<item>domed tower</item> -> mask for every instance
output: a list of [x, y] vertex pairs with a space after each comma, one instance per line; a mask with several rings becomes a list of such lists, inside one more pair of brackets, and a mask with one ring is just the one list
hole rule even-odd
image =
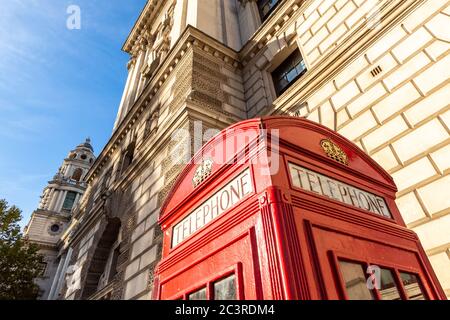
[[25, 229], [25, 234], [29, 240], [39, 245], [41, 249], [40, 253], [44, 256], [42, 276], [36, 280], [41, 290], [40, 298], [45, 299], [48, 294], [57, 266], [55, 263], [58, 251], [58, 242], [70, 219], [72, 211], [76, 206], [86, 189], [86, 184], [84, 178], [95, 160], [94, 151], [89, 138], [69, 152], [67, 158], [63, 162], [57, 173], [44, 189], [38, 209], [33, 212], [30, 221]]
[[95, 160], [93, 149], [88, 138], [85, 142], [79, 145], [73, 150], [71, 150], [56, 174], [44, 190], [40, 201], [39, 210], [44, 210], [58, 213], [62, 215], [69, 215], [72, 209], [85, 191], [86, 185], [83, 179], [85, 175]]

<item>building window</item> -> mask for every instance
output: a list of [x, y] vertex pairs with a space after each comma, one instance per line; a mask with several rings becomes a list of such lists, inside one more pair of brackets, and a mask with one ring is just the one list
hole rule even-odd
[[72, 191], [68, 191], [65, 199], [63, 205], [63, 210], [71, 210], [74, 204], [77, 193]]
[[75, 181], [80, 181], [82, 177], [83, 171], [81, 168], [77, 168], [73, 173], [71, 179]]
[[279, 96], [291, 85], [298, 79], [307, 71], [305, 63], [301, 55], [300, 51], [296, 49], [295, 51], [272, 72], [272, 76], [277, 94]]
[[117, 273], [118, 261], [118, 257], [120, 253], [120, 247], [121, 239], [120, 234], [121, 224], [120, 219], [114, 218], [109, 221], [99, 241], [91, 259], [88, 265], [85, 284], [82, 292], [81, 299], [86, 300], [100, 290], [104, 288], [112, 282]]
[[257, 3], [259, 11], [261, 18], [262, 21], [264, 22], [267, 18], [273, 11], [277, 5], [282, 1], [280, 0], [258, 0]]
[[101, 290], [110, 284], [115, 278], [115, 277], [118, 273], [118, 260], [120, 253], [120, 240], [118, 237], [118, 239], [109, 253], [108, 259], [106, 263], [106, 265], [102, 274], [99, 280], [97, 288], [97, 292]]
[[61, 233], [63, 228], [63, 224], [62, 223], [54, 222], [48, 228], [48, 233], [53, 236], [54, 236]]

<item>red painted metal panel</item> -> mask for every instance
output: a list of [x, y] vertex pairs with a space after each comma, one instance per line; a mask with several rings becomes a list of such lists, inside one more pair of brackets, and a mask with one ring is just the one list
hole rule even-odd
[[[343, 299], [347, 297], [338, 266], [339, 259], [351, 259], [367, 265], [378, 264], [392, 269], [397, 277], [400, 271], [408, 271], [418, 275], [429, 299], [445, 299], [445, 295], [414, 232], [407, 229], [395, 204], [396, 187], [391, 177], [377, 164], [354, 144], [331, 130], [304, 119], [289, 117], [269, 117], [241, 122], [223, 131], [204, 146], [184, 169], [162, 207], [159, 221], [164, 234], [163, 257], [155, 272], [154, 299], [185, 299], [194, 291], [205, 287], [206, 298], [214, 298], [214, 283], [234, 273], [237, 299]], [[267, 174], [269, 166], [276, 163], [279, 167]], [[401, 287], [401, 297], [406, 297], [405, 290]], [[292, 172], [301, 171], [296, 178]]]

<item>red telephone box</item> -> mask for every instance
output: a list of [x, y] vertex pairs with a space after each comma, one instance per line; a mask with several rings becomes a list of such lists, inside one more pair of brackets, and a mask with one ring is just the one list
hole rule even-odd
[[164, 235], [162, 259], [155, 272], [154, 299], [430, 299], [446, 299], [415, 232], [407, 229], [394, 202], [396, 187], [391, 176], [355, 145], [332, 130], [307, 120], [293, 117], [268, 117], [243, 121], [223, 131], [207, 143], [193, 158], [181, 174], [163, 205], [159, 221]]

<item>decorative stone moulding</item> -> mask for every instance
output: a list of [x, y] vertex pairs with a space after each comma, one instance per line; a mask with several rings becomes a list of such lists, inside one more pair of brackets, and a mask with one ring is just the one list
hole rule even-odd
[[[271, 23], [271, 27], [267, 27], [266, 31], [264, 27], [265, 25], [264, 23], [248, 43], [255, 42], [247, 51], [245, 47], [241, 50], [242, 54], [241, 57], [241, 61], [244, 66], [248, 64], [253, 58], [259, 54], [262, 49], [266, 47], [267, 43], [273, 38], [276, 37], [276, 33], [286, 25], [295, 14], [299, 10], [300, 6], [304, 1], [298, 0], [297, 2], [291, 5], [286, 9], [290, 11], [288, 11], [279, 17], [278, 20]], [[259, 35], [262, 39], [257, 39]], [[284, 4], [280, 4], [281, 7]], [[266, 25], [269, 26], [269, 24]]]
[[[150, 78], [147, 86], [152, 88], [145, 101], [148, 105], [152, 99], [166, 82], [170, 75], [175, 71], [176, 67], [189, 48], [194, 46], [201, 49], [209, 55], [214, 57], [223, 61], [232, 68], [238, 68], [240, 65], [238, 54], [234, 51], [225, 47], [214, 39], [207, 37], [204, 40], [199, 37], [206, 37], [194, 28], [188, 26], [178, 42], [171, 50], [168, 54], [166, 61], [162, 61], [160, 65], [155, 72], [153, 78]], [[139, 117], [145, 109], [141, 106], [134, 110], [134, 105], [117, 130], [118, 135], [115, 139], [113, 136], [111, 143], [115, 145], [120, 143], [131, 128], [130, 123], [134, 123]], [[102, 158], [94, 169], [88, 181], [92, 182], [93, 178], [97, 175], [100, 168], [107, 160], [105, 156], [101, 154], [98, 158]], [[111, 146], [107, 145], [102, 153], [106, 154], [111, 150]], [[164, 68], [164, 72], [161, 72], [161, 68]], [[144, 92], [147, 90], [144, 88]]]
[[156, 10], [161, 8], [165, 1], [159, 0], [149, 0], [146, 5], [136, 23], [133, 28], [122, 49], [126, 52], [130, 52], [130, 51], [140, 35], [147, 25], [151, 24], [152, 20], [156, 15], [154, 14]]

